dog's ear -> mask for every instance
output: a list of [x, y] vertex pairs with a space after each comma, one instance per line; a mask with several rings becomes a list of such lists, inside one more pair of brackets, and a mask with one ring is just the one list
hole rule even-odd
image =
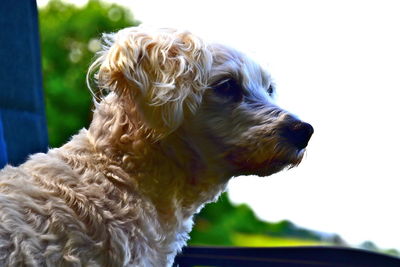
[[107, 46], [98, 60], [100, 65], [97, 77], [99, 88], [105, 88], [114, 92], [120, 97], [125, 99], [129, 98], [136, 107], [145, 123], [150, 127], [161, 132], [170, 132], [176, 129], [182, 123], [184, 116], [195, 112], [201, 101], [202, 95], [207, 83], [208, 74], [211, 67], [212, 57], [205, 44], [198, 38], [187, 32], [180, 32], [168, 29], [152, 31], [144, 30], [140, 28], [127, 28], [115, 34], [105, 35], [103, 39]]

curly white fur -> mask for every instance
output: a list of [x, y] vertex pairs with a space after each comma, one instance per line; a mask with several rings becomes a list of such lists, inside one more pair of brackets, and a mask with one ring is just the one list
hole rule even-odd
[[240, 53], [228, 47], [207, 43], [190, 33], [167, 29], [152, 30], [139, 27], [126, 29], [104, 36], [104, 48], [89, 70], [89, 76], [93, 73], [102, 96], [97, 99], [92, 122], [88, 130], [83, 129], [61, 148], [52, 149], [46, 154], [35, 154], [25, 163], [17, 167], [6, 166], [0, 173], [0, 266], [170, 266], [175, 256], [186, 243], [192, 224], [192, 217], [205, 203], [215, 200], [224, 189], [230, 177], [243, 174], [269, 175], [300, 162], [306, 144], [312, 133], [312, 128], [302, 137], [303, 145], [296, 145], [282, 133], [295, 124], [297, 128], [305, 125], [272, 103], [271, 79], [258, 65]]

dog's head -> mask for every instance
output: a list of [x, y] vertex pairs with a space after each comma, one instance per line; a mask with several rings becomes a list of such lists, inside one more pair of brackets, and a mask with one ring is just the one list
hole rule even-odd
[[190, 33], [168, 29], [152, 30], [139, 27], [124, 29], [118, 33], [104, 36], [105, 47], [91, 69], [98, 69], [96, 76], [99, 88], [108, 90], [118, 99], [120, 104], [129, 116], [133, 116], [128, 110], [135, 110], [135, 120], [141, 120], [142, 124], [157, 137], [157, 141], [170, 140], [172, 136], [182, 139], [187, 148], [198, 156], [200, 161], [206, 161], [215, 167], [227, 169], [230, 175], [250, 174], [269, 175], [285, 168], [297, 165], [301, 160], [308, 142], [313, 132], [313, 128], [274, 104], [273, 97], [275, 89], [268, 74], [257, 64], [241, 53], [222, 45], [208, 44]]
[[209, 48], [213, 51], [213, 66], [210, 73], [209, 84], [210, 89], [205, 92], [201, 109], [197, 114], [205, 125], [205, 129], [213, 139], [216, 147], [223, 151], [224, 158], [233, 165], [235, 174], [256, 174], [262, 176], [270, 175], [281, 170], [286, 167], [292, 167], [298, 165], [302, 159], [309, 140], [314, 131], [311, 125], [301, 121], [293, 115], [277, 106], [274, 100], [275, 88], [268, 73], [252, 60], [236, 50], [220, 45], [213, 45]]

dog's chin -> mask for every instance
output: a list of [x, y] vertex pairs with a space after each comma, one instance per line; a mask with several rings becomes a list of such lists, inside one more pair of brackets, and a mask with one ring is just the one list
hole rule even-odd
[[238, 175], [250, 175], [265, 176], [269, 176], [273, 174], [281, 171], [288, 168], [291, 168], [297, 165], [297, 164], [282, 160], [276, 160], [268, 160], [262, 163], [258, 164], [247, 164], [238, 170]]
[[239, 167], [237, 175], [250, 175], [265, 176], [269, 176], [273, 174], [281, 171], [285, 169], [290, 169], [297, 166], [301, 163], [304, 153], [296, 153], [284, 159], [280, 158], [274, 158], [263, 160], [262, 162], [256, 163], [248, 161], [235, 164]]

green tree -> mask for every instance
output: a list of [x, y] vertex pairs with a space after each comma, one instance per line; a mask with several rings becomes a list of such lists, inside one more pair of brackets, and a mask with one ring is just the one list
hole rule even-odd
[[52, 0], [44, 7], [39, 10], [39, 16], [42, 52], [43, 80], [50, 147], [58, 147], [64, 143], [82, 127], [87, 127], [91, 118], [91, 112], [92, 98], [86, 85], [86, 73], [95, 53], [100, 49], [101, 45], [99, 39], [103, 32], [113, 32], [125, 27], [138, 25], [138, 22], [134, 20], [132, 14], [126, 9], [115, 4], [107, 4], [97, 0], [91, 0], [85, 6], [80, 7], [57, 0]]

